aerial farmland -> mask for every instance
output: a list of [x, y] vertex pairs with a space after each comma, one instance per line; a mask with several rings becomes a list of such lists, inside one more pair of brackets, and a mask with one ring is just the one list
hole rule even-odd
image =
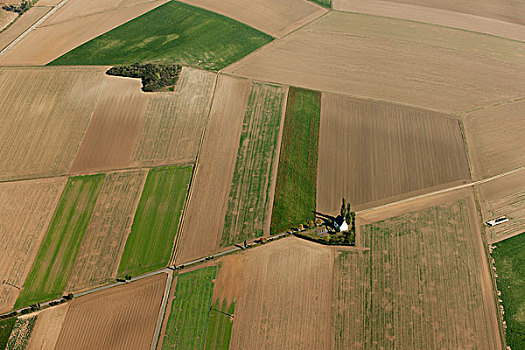
[[475, 5], [446, 0], [224, 0], [0, 0], [0, 350], [145, 349], [525, 349], [525, 271], [522, 266], [525, 232], [525, 7], [520, 1], [482, 0]]

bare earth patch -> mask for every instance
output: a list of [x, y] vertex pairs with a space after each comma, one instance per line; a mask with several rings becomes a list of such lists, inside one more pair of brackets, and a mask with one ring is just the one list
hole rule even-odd
[[38, 314], [36, 323], [29, 341], [28, 343], [27, 350], [54, 350], [60, 333], [62, 329], [65, 318], [70, 305], [71, 304], [67, 303], [44, 310]]

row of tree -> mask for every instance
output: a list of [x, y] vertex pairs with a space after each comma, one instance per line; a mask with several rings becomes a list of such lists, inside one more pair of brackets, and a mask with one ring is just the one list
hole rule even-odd
[[36, 1], [27, 1], [23, 0], [19, 6], [11, 5], [6, 5], [2, 6], [2, 9], [6, 11], [16, 12], [20, 15], [24, 13], [30, 9]]

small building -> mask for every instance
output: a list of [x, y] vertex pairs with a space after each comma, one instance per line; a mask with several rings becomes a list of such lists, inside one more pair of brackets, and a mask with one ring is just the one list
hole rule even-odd
[[348, 231], [349, 229], [349, 227], [345, 219], [345, 218], [340, 215], [334, 219], [334, 220], [333, 224], [336, 231], [341, 232]]

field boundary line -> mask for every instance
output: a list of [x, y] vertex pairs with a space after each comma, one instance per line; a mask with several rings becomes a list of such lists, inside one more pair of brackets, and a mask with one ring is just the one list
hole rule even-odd
[[157, 347], [159, 338], [163, 325], [164, 317], [165, 315], [170, 293], [173, 280], [173, 270], [168, 268], [166, 284], [163, 297], [160, 308], [159, 313], [152, 341], [150, 348], [150, 350], [155, 350]]
[[489, 240], [488, 243], [491, 245], [501, 242], [519, 235], [524, 234], [525, 234], [525, 228], [524, 231], [520, 231], [516, 232], [510, 234], [493, 240]]

